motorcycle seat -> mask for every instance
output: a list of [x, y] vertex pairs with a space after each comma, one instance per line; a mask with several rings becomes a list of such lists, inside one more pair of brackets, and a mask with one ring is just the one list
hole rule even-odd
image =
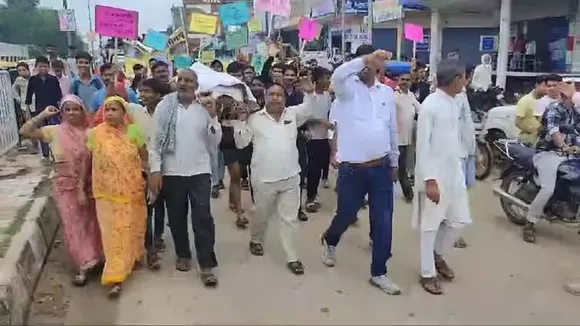
[[517, 163], [523, 166], [533, 166], [533, 157], [537, 152], [535, 148], [528, 147], [521, 143], [517, 142], [511, 142], [506, 144], [507, 148], [508, 146], [509, 155], [512, 156]]

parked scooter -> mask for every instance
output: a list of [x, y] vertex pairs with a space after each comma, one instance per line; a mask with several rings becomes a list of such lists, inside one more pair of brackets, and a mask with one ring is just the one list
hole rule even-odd
[[491, 148], [485, 137], [486, 133], [484, 129], [485, 122], [486, 116], [486, 112], [476, 109], [472, 109], [472, 118], [473, 118], [476, 136], [476, 151], [475, 155], [476, 165], [475, 175], [477, 180], [483, 180], [487, 178], [490, 174], [493, 163], [493, 157]]
[[487, 112], [493, 108], [498, 106], [509, 105], [505, 99], [504, 94], [504, 89], [498, 86], [490, 87], [487, 91], [479, 91], [468, 88], [467, 92], [468, 100], [472, 109], [476, 109], [485, 112]]
[[[501, 206], [507, 217], [513, 224], [522, 225], [526, 224], [526, 215], [530, 204], [538, 193], [540, 188], [537, 181], [537, 172], [533, 164], [533, 158], [537, 149], [528, 147], [517, 140], [502, 139], [493, 142], [509, 162], [509, 166], [501, 175], [501, 185], [493, 187], [493, 192], [500, 197]], [[556, 186], [552, 197], [545, 208], [545, 220], [565, 225], [569, 227], [580, 227], [580, 164], [579, 151], [559, 165]], [[563, 126], [560, 130], [568, 129], [572, 126]]]

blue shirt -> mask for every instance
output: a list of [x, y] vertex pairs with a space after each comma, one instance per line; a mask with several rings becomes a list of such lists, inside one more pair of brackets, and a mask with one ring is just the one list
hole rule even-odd
[[83, 102], [86, 108], [89, 109], [93, 99], [95, 93], [104, 87], [102, 80], [97, 76], [93, 76], [88, 84], [86, 84], [77, 76], [72, 79], [70, 93], [79, 97]]
[[[99, 90], [94, 94], [92, 102], [88, 110], [92, 112], [97, 112], [100, 107], [104, 104], [106, 97], [106, 88], [103, 88]], [[135, 92], [132, 88], [127, 88], [127, 92], [129, 97], [130, 102], [138, 104], [139, 103], [138, 98]]]

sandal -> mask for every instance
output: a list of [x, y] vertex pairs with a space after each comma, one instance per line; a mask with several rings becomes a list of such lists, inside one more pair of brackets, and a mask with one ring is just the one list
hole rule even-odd
[[306, 204], [306, 211], [309, 213], [316, 213], [318, 212], [318, 208], [316, 203], [313, 201], [311, 201]]
[[467, 244], [464, 238], [463, 237], [459, 237], [459, 239], [455, 242], [454, 247], [457, 248], [463, 249], [467, 247]]
[[[236, 207], [235, 209], [235, 204], [231, 203], [229, 203], [229, 209], [234, 212], [237, 212]], [[245, 210], [243, 209], [239, 209], [241, 210], [241, 214], [244, 214], [245, 212]]]
[[154, 241], [154, 247], [157, 252], [164, 252], [166, 248], [166, 246], [163, 239], [161, 238], [155, 238]]
[[73, 284], [76, 286], [81, 287], [86, 285], [88, 280], [86, 275], [86, 271], [81, 270], [76, 274], [74, 275], [73, 280]]
[[453, 280], [455, 276], [453, 270], [448, 266], [446, 262], [441, 255], [434, 253], [435, 257], [435, 267], [438, 273], [444, 280], [449, 281]]
[[251, 253], [256, 256], [263, 256], [264, 254], [264, 252], [263, 247], [261, 243], [254, 242], [250, 242], [249, 247]]
[[242, 180], [240, 186], [242, 191], [249, 191], [250, 189], [248, 180]]
[[116, 284], [109, 290], [108, 297], [111, 299], [115, 299], [119, 297], [122, 291], [122, 284], [120, 283]]
[[139, 270], [143, 268], [143, 262], [141, 261], [135, 261], [133, 268], [133, 271], [135, 271]]
[[243, 217], [239, 217], [241, 218], [236, 219], [235, 223], [237, 227], [241, 229], [245, 229], [249, 221], [247, 218], [242, 216]]
[[434, 295], [439, 295], [443, 294], [443, 290], [441, 285], [439, 281], [436, 277], [431, 277], [427, 278], [423, 277], [420, 279], [420, 283], [425, 291]]
[[535, 225], [532, 223], [527, 223], [523, 228], [523, 240], [526, 242], [531, 243], [535, 243], [536, 241], [536, 234]]
[[305, 212], [300, 209], [298, 213], [298, 217], [297, 215], [298, 220], [303, 222], [308, 221], [308, 217]]
[[208, 269], [206, 270], [202, 270], [200, 276], [202, 283], [207, 287], [213, 287], [217, 286], [218, 282], [218, 278], [217, 277], [211, 270], [212, 269]]
[[179, 258], [176, 260], [176, 264], [175, 266], [176, 270], [183, 272], [186, 272], [191, 270], [191, 259], [187, 258]]
[[304, 274], [304, 267], [300, 260], [296, 261], [287, 263], [287, 266], [293, 274], [297, 275], [301, 275]]
[[147, 264], [149, 269], [152, 270], [159, 270], [161, 266], [161, 264], [157, 251], [153, 250], [152, 250], [147, 253]]
[[215, 198], [213, 199], [219, 198], [220, 193], [220, 189], [219, 186], [215, 185], [217, 186], [213, 186], [211, 192], [211, 198]]

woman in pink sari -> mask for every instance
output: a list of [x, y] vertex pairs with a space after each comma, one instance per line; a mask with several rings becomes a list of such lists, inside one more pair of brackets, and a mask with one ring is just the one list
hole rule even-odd
[[[76, 272], [72, 282], [81, 287], [87, 283], [87, 272], [103, 262], [103, 252], [100, 231], [96, 216], [95, 205], [91, 189], [91, 153], [86, 147], [86, 135], [88, 122], [86, 110], [81, 99], [74, 95], [65, 95], [61, 101], [60, 109], [50, 106], [41, 113], [23, 125], [20, 131], [21, 135], [30, 139], [43, 141], [49, 144], [55, 159], [53, 185], [53, 195], [61, 220], [65, 246]], [[59, 125], [46, 126], [39, 129], [38, 125], [43, 125], [43, 121], [62, 112], [63, 122]]]

